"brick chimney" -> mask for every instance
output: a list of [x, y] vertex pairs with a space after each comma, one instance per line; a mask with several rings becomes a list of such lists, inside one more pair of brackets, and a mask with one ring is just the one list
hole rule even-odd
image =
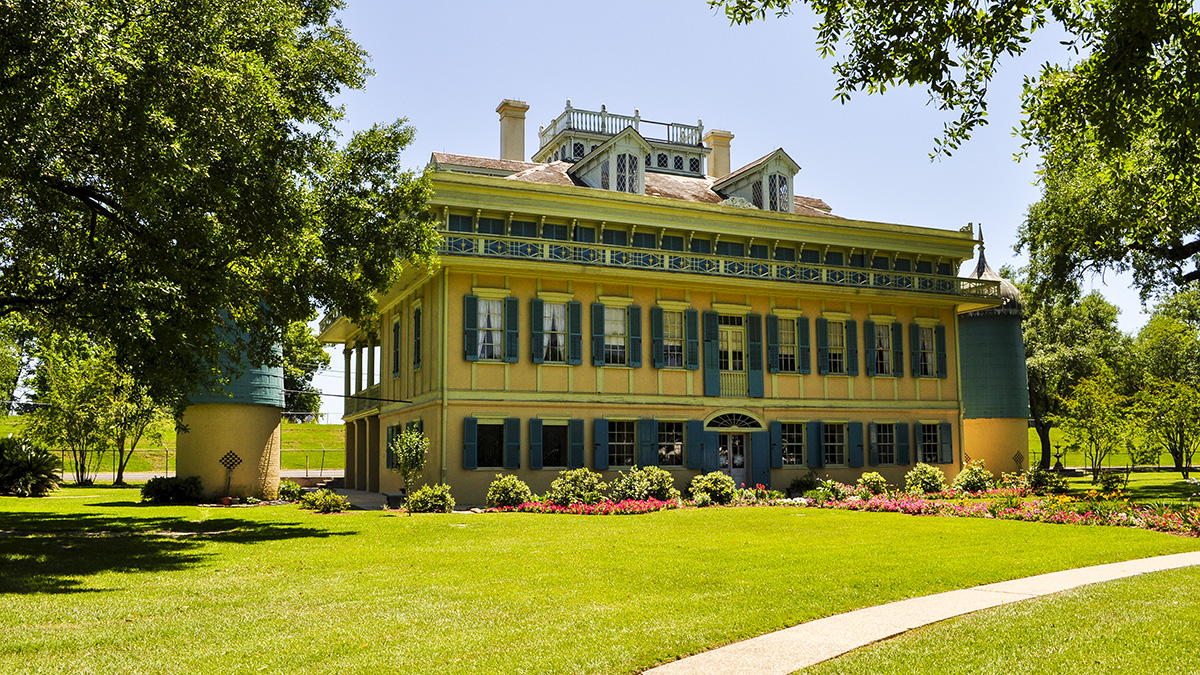
[[713, 129], [704, 136], [703, 141], [712, 151], [708, 158], [707, 167], [708, 175], [714, 178], [720, 178], [730, 173], [731, 169], [730, 156], [730, 143], [734, 136], [731, 132]]
[[524, 145], [525, 133], [525, 118], [529, 105], [523, 101], [504, 99], [495, 110], [500, 116], [500, 138], [501, 144], [500, 159], [525, 161], [525, 149]]

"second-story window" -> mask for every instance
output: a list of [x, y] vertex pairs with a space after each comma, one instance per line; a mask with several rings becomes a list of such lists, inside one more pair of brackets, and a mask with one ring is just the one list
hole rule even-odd
[[937, 359], [934, 327], [928, 326], [922, 326], [918, 328], [919, 342], [919, 359], [920, 371], [919, 375], [923, 377], [933, 377], [937, 376]]
[[793, 373], [797, 371], [796, 326], [796, 320], [792, 318], [778, 318], [779, 343], [778, 362], [778, 370], [782, 372]]
[[868, 336], [873, 338], [874, 347], [875, 371], [877, 375], [892, 375], [893, 371], [892, 360], [893, 351], [892, 346], [892, 325], [884, 323], [874, 324], [874, 336]]
[[828, 337], [828, 374], [846, 374], [846, 356], [845, 323], [840, 321], [828, 321], [827, 325]]
[[566, 340], [567, 308], [565, 303], [544, 302], [543, 307], [543, 361], [547, 363], [566, 363]]
[[684, 368], [684, 343], [685, 339], [684, 324], [684, 312], [675, 310], [663, 310], [663, 367], [670, 368]]
[[489, 299], [479, 298], [478, 303], [478, 360], [504, 360], [503, 336], [504, 332], [503, 309], [503, 301], [498, 299]]
[[627, 322], [627, 311], [625, 307], [604, 307], [605, 326], [604, 359], [605, 365], [627, 365], [627, 339], [628, 335]]

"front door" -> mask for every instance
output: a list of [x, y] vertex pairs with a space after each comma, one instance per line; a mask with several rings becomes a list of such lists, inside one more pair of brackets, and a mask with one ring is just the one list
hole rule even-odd
[[745, 434], [733, 433], [719, 433], [719, 466], [720, 470], [733, 478], [735, 484], [739, 489], [747, 483], [747, 438]]

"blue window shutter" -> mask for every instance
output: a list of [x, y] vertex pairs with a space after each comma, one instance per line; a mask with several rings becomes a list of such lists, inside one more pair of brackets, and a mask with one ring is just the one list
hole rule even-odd
[[753, 398], [762, 398], [764, 394], [763, 351], [762, 318], [759, 314], [749, 314], [747, 318], [748, 330], [748, 347], [749, 351], [748, 366], [748, 395]]
[[394, 376], [399, 374], [400, 370], [400, 335], [401, 333], [399, 321], [393, 321], [392, 328], [392, 372]]
[[596, 470], [605, 470], [609, 469], [608, 441], [608, 422], [606, 419], [598, 418], [594, 420], [594, 466]]
[[856, 376], [859, 374], [858, 341], [857, 322], [853, 320], [845, 320], [846, 358], [847, 362], [846, 367], [847, 376]]
[[864, 340], [865, 369], [868, 376], [873, 376], [877, 375], [875, 335], [875, 323], [869, 320], [864, 322], [863, 336]]
[[655, 368], [663, 368], [663, 309], [660, 307], [652, 307], [650, 311], [652, 347], [652, 366]]
[[581, 419], [571, 419], [568, 424], [569, 448], [568, 466], [572, 469], [584, 468], [584, 421]]
[[782, 447], [782, 423], [779, 421], [773, 421], [769, 423], [771, 464], [771, 468], [778, 469], [783, 468]]
[[529, 419], [529, 426], [530, 448], [530, 469], [543, 469], [543, 422], [539, 419]]
[[850, 422], [847, 426], [848, 436], [847, 440], [848, 446], [848, 462], [850, 467], [855, 468], [862, 467], [864, 463], [864, 453], [863, 424], [860, 422]]
[[386, 468], [391, 469], [395, 466], [394, 454], [392, 446], [392, 442], [395, 435], [395, 426], [388, 426], [386, 429], [386, 461], [385, 459]]
[[824, 466], [823, 429], [822, 423], [818, 421], [807, 422], [808, 442], [808, 464], [809, 468], [820, 468]]
[[568, 346], [568, 363], [571, 365], [582, 365], [582, 311], [581, 302], [573, 301], [568, 303], [567, 309], [568, 313], [568, 329], [569, 333]]
[[696, 310], [689, 309], [685, 310], [686, 340], [686, 368], [690, 370], [698, 370], [700, 367], [699, 326], [698, 313]]
[[599, 367], [604, 365], [605, 311], [604, 305], [600, 303], [593, 303], [591, 306], [592, 320], [592, 364]]
[[798, 352], [798, 366], [800, 374], [811, 374], [809, 319], [806, 317], [797, 318], [797, 323], [796, 327], [799, 345]]
[[704, 472], [712, 472], [718, 470], [719, 464], [719, 434], [715, 431], [707, 431], [703, 433], [704, 439]]
[[689, 469], [703, 469], [703, 447], [704, 425], [702, 421], [698, 420], [689, 420], [686, 424], [686, 467]]
[[953, 464], [953, 449], [952, 428], [950, 423], [940, 423], [939, 428], [940, 454], [940, 463], [945, 464]]
[[910, 324], [910, 343], [911, 369], [913, 377], [921, 377], [920, 356], [920, 332], [918, 324]]
[[940, 325], [935, 328], [935, 338], [937, 358], [937, 371], [939, 379], [948, 377], [947, 368], [947, 356], [945, 327]]
[[519, 302], [517, 298], [510, 297], [505, 299], [505, 361], [509, 363], [519, 363]]
[[463, 443], [464, 447], [463, 456], [463, 468], [469, 470], [478, 468], [477, 457], [477, 419], [472, 417], [468, 417], [463, 419]]
[[871, 466], [879, 466], [878, 427], [876, 423], [870, 423], [868, 426], [868, 434], [867, 441], [869, 446], [868, 461]]
[[718, 314], [714, 312], [704, 312], [704, 386], [705, 396], [720, 397], [719, 352], [719, 337]]
[[892, 344], [893, 356], [892, 360], [893, 372], [893, 376], [898, 377], [903, 377], [904, 373], [903, 354], [903, 327], [901, 323], [897, 322], [892, 324]]
[[910, 464], [909, 453], [910, 442], [909, 429], [909, 424], [905, 423], [897, 423], [895, 435], [896, 441], [896, 461], [897, 465], [906, 466]]
[[752, 480], [755, 485], [761, 484], [767, 487], [771, 487], [771, 478], [770, 445], [767, 431], [755, 431], [750, 433], [751, 439], [751, 464]]
[[531, 302], [531, 350], [532, 362], [536, 364], [540, 364], [544, 362], [544, 334], [543, 330], [544, 314], [544, 300], [535, 297]]
[[464, 317], [463, 321], [464, 331], [464, 357], [466, 361], [476, 361], [478, 357], [478, 336], [477, 329], [478, 321], [477, 296], [467, 294], [464, 298], [463, 307]]
[[422, 360], [421, 348], [422, 340], [422, 313], [421, 308], [414, 309], [413, 320], [413, 367], [417, 368], [421, 366]]
[[823, 318], [816, 318], [817, 346], [818, 374], [825, 375], [829, 374], [828, 343], [828, 320]]
[[779, 340], [778, 317], [774, 314], [766, 316], [767, 350], [767, 369], [769, 373], [779, 373]]
[[658, 466], [657, 438], [658, 432], [657, 421], [653, 419], [639, 419], [637, 424], [638, 442], [638, 462], [641, 467]]
[[642, 367], [642, 320], [641, 307], [634, 305], [627, 307], [627, 319], [629, 354], [628, 362], [630, 367]]
[[504, 468], [510, 470], [515, 470], [520, 468], [520, 418], [506, 418], [504, 422], [505, 449]]

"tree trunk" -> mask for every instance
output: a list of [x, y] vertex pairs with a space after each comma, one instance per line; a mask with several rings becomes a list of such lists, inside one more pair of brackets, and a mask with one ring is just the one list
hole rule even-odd
[[1038, 467], [1044, 470], [1050, 470], [1052, 454], [1052, 449], [1050, 435], [1051, 426], [1048, 422], [1039, 419], [1034, 421], [1035, 429], [1040, 440], [1041, 446], [1041, 457]]
[[126, 456], [125, 447], [125, 437], [120, 437], [117, 444], [116, 450], [118, 459], [117, 464], [117, 470], [114, 479], [114, 485], [124, 485], [123, 475], [128, 462], [133, 453], [131, 448], [130, 452]]

